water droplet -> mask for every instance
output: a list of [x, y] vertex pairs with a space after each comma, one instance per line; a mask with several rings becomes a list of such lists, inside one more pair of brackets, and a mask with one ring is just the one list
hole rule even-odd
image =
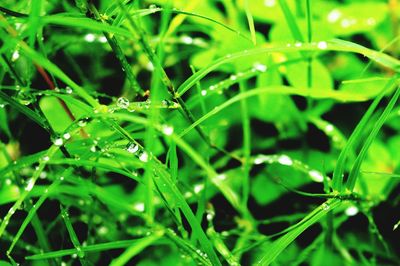
[[47, 172], [46, 171], [42, 171], [39, 176], [40, 179], [45, 179], [47, 176]]
[[355, 206], [351, 206], [349, 207], [345, 210], [345, 214], [348, 216], [355, 216], [359, 211], [357, 207]]
[[71, 137], [70, 133], [65, 133], [64, 135], [63, 133], [63, 137], [65, 140], [69, 140]]
[[95, 38], [96, 38], [94, 34], [90, 33], [89, 33], [84, 36], [84, 40], [87, 42], [94, 42]]
[[70, 256], [74, 259], [76, 259], [78, 257], [77, 253], [75, 253]]
[[32, 178], [27, 181], [27, 186], [25, 188], [26, 191], [31, 191], [33, 188], [35, 182], [34, 179], [32, 179]]
[[194, 192], [197, 194], [203, 190], [204, 188], [204, 184], [196, 184], [194, 187]]
[[267, 7], [271, 7], [275, 6], [276, 2], [276, 0], [264, 0], [264, 5]]
[[0, 106], [0, 108], [4, 108], [5, 106], [5, 104], [1, 103]]
[[11, 179], [6, 179], [5, 182], [5, 184], [9, 186], [9, 185], [13, 184], [12, 183]]
[[130, 103], [129, 100], [124, 97], [119, 97], [121, 98], [118, 98], [117, 102], [117, 106], [122, 109], [126, 109], [128, 108]]
[[201, 93], [202, 96], [206, 96], [207, 94], [207, 90], [202, 90]]
[[296, 42], [295, 45], [295, 47], [301, 47], [302, 45], [302, 43], [300, 42]]
[[153, 69], [155, 69], [153, 64], [150, 60], [146, 65], [146, 67], [145, 67], [147, 70], [151, 72], [155, 70]]
[[370, 26], [372, 26], [376, 25], [376, 20], [373, 18], [371, 17], [367, 19], [366, 24]]
[[278, 162], [283, 165], [287, 165], [289, 166], [293, 164], [293, 162], [291, 158], [286, 155], [282, 155], [278, 158]]
[[212, 85], [209, 87], [209, 91], [210, 89], [211, 91], [215, 89], [215, 87], [216, 86]]
[[133, 205], [133, 209], [139, 212], [143, 212], [145, 210], [145, 206], [143, 202], [138, 202]]
[[323, 203], [321, 206], [322, 209], [325, 210], [329, 210], [330, 208], [329, 204], [327, 203]]
[[232, 81], [237, 80], [237, 76], [235, 75], [231, 75], [230, 78], [230, 80], [234, 80]]
[[357, 23], [357, 20], [355, 19], [342, 19], [340, 25], [342, 26], [340, 27], [347, 28]]
[[334, 131], [334, 126], [332, 124], [328, 124], [327, 126], [326, 124], [325, 130], [328, 134], [329, 133], [333, 131]]
[[207, 211], [206, 217], [207, 221], [212, 221], [213, 217], [214, 219], [214, 214], [211, 212]]
[[153, 4], [152, 3], [149, 7], [149, 9], [154, 10], [158, 8], [157, 5]]
[[193, 38], [189, 36], [184, 35], [183, 37], [182, 35], [180, 39], [182, 43], [186, 44], [190, 45], [188, 44], [193, 44]]
[[261, 164], [265, 162], [263, 161], [265, 161], [263, 156], [257, 156], [254, 160], [254, 164], [256, 165], [260, 165]]
[[91, 145], [90, 151], [92, 152], [96, 152], [96, 147], [94, 144], [92, 147]]
[[332, 23], [336, 23], [334, 22], [338, 21], [342, 14], [341, 13], [338, 9], [333, 9], [332, 11], [328, 13], [327, 18], [328, 22]]
[[109, 231], [107, 227], [105, 226], [101, 226], [100, 228], [99, 226], [98, 233], [98, 234], [102, 236], [106, 235]]
[[78, 122], [78, 126], [83, 127], [84, 127], [88, 124], [87, 123], [86, 119], [80, 119]]
[[65, 91], [67, 94], [71, 94], [73, 91], [71, 87], [67, 86], [65, 89]]
[[135, 153], [139, 150], [139, 146], [137, 144], [133, 143], [129, 143], [126, 148], [126, 150], [130, 153], [134, 154]]
[[149, 156], [147, 152], [145, 151], [143, 151], [139, 156], [139, 160], [143, 162], [148, 162]]
[[98, 39], [99, 42], [102, 43], [107, 43], [107, 38], [104, 36], [100, 36]]
[[49, 156], [45, 155], [47, 156], [42, 157], [41, 160], [41, 161], [46, 162], [50, 160]]
[[228, 177], [224, 174], [220, 174], [215, 177], [220, 180], [224, 180]]
[[327, 42], [323, 41], [319, 42], [318, 41], [317, 47], [322, 50], [329, 48], [328, 47], [328, 46]]
[[58, 146], [62, 146], [63, 144], [63, 139], [62, 138], [59, 138], [55, 139], [53, 143], [54, 143], [54, 145]]
[[64, 177], [62, 175], [59, 179], [61, 180], [59, 181], [63, 181], [64, 179]]
[[18, 50], [15, 50], [12, 55], [11, 61], [14, 62], [20, 57], [20, 54]]
[[319, 171], [315, 170], [312, 170], [308, 172], [308, 173], [311, 178], [312, 179], [317, 182], [323, 182], [324, 177], [323, 176]]
[[255, 63], [253, 67], [254, 67], [255, 70], [261, 72], [265, 72], [267, 70], [267, 66], [263, 64], [259, 63]]
[[165, 135], [169, 136], [173, 134], [174, 130], [174, 128], [173, 127], [168, 125], [164, 125], [162, 129], [162, 131]]

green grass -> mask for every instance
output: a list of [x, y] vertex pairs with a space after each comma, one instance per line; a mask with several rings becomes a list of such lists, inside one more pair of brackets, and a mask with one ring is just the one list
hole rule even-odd
[[345, 265], [395, 265], [399, 261], [398, 230], [400, 143], [399, 73], [397, 12], [389, 12], [389, 3], [376, 1], [325, 1], [263, 0], [182, 1], [168, 0], [146, 1], [17, 1], [7, 0], [0, 4], [0, 236], [0, 265]]

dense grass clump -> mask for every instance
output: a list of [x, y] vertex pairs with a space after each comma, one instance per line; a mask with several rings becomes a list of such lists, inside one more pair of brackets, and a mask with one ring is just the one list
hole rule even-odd
[[0, 265], [378, 265], [399, 265], [399, 253], [400, 130], [399, 85], [399, 35], [400, 3], [393, 1], [198, 0], [186, 1], [171, 0], [143, 1], [120, 0], [28, 1], [2, 0], [0, 6]]

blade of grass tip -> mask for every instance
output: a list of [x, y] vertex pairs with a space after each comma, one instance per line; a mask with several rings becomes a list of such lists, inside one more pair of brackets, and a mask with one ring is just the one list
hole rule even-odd
[[46, 155], [39, 160], [39, 164], [28, 183], [24, 191], [23, 191], [18, 199], [10, 209], [3, 219], [0, 225], [0, 238], [4, 231], [9, 223], [11, 218], [17, 209], [21, 207], [21, 205], [31, 191], [36, 182], [39, 178], [43, 170], [47, 163], [59, 149], [60, 148], [54, 145], [47, 150]]
[[251, 36], [252, 41], [255, 46], [257, 45], [256, 37], [256, 33], [255, 29], [254, 20], [250, 10], [249, 4], [249, 0], [245, 0], [245, 11]]
[[85, 253], [82, 249], [81, 245], [75, 231], [71, 222], [69, 216], [68, 210], [61, 204], [60, 205], [61, 216], [63, 219], [65, 224], [71, 241], [75, 248], [76, 252], [82, 265], [86, 265], [86, 263], [84, 259], [85, 255]]
[[[187, 16], [188, 15], [182, 14], [178, 14], [172, 19], [168, 29], [166, 33], [166, 37], [172, 35], [175, 31], [183, 22]], [[184, 9], [186, 12], [190, 12], [193, 11], [202, 0], [191, 0], [193, 1], [188, 1], [187, 4]]]
[[393, 76], [388, 82], [377, 97], [374, 100], [350, 136], [345, 146], [340, 153], [333, 172], [332, 183], [332, 188], [338, 192], [342, 192], [343, 186], [343, 175], [346, 161], [349, 154], [354, 147], [360, 140], [362, 133], [366, 127], [368, 122], [373, 114], [378, 105], [388, 90], [394, 87], [396, 83], [397, 76]]
[[204, 19], [212, 22], [217, 24], [217, 25], [221, 26], [226, 29], [234, 33], [243, 38], [247, 41], [251, 43], [252, 43], [252, 40], [250, 38], [243, 34], [239, 31], [235, 29], [230, 27], [227, 25], [223, 23], [203, 15], [193, 13], [184, 11], [176, 10], [173, 9], [172, 12], [173, 13], [191, 16], [198, 18]]
[[29, 18], [27, 23], [28, 27], [28, 43], [30, 47], [34, 47], [36, 36], [40, 26], [40, 20], [41, 10], [43, 5], [43, 1], [42, 0], [39, 0], [31, 2], [31, 8], [29, 14]]
[[360, 172], [361, 165], [367, 154], [368, 149], [376, 137], [379, 131], [383, 125], [396, 103], [399, 97], [400, 93], [400, 88], [398, 87], [385, 108], [382, 114], [379, 118], [377, 122], [375, 123], [371, 132], [364, 143], [360, 152], [355, 161], [351, 170], [346, 184], [346, 188], [350, 191], [353, 191], [355, 184]]
[[298, 222], [302, 224], [296, 227], [274, 242], [272, 244], [255, 265], [261, 265], [259, 266], [269, 265], [277, 258], [286, 247], [290, 244], [302, 233], [308, 228], [312, 225], [318, 221], [328, 213], [341, 204], [341, 201], [337, 199], [330, 199], [324, 203], [314, 210], [301, 221]]
[[[122, 69], [126, 74], [126, 76], [130, 83], [133, 89], [137, 93], [142, 93], [143, 97], [144, 92], [137, 80], [136, 76], [133, 72], [131, 65], [129, 64], [125, 55], [120, 45], [118, 39], [114, 35], [107, 32], [103, 30], [103, 34], [106, 38], [108, 43], [112, 49], [116, 57], [119, 61], [122, 67]], [[93, 3], [87, 3], [87, 7], [93, 17], [100, 22], [104, 24], [108, 24], [101, 16], [96, 8]]]
[[137, 243], [136, 243], [127, 249], [119, 256], [113, 260], [111, 261], [110, 266], [122, 266], [127, 264], [132, 258], [138, 254], [147, 247], [154, 243], [157, 240], [162, 237], [164, 232], [162, 231], [156, 231], [151, 235], [147, 237], [140, 239], [138, 239]]
[[283, 14], [293, 37], [295, 40], [296, 41], [300, 42], [304, 42], [304, 40], [302, 34], [294, 16], [291, 11], [288, 5], [286, 0], [278, 0]]

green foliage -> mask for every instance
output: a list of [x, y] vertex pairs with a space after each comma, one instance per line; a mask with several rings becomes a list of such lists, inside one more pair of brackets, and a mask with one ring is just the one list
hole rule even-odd
[[23, 1], [4, 0], [0, 7], [0, 265], [334, 265], [396, 265], [400, 259], [397, 240], [394, 236], [399, 225], [398, 209], [400, 124], [399, 89], [399, 36], [400, 4], [395, 1], [206, 0], [109, 1]]

